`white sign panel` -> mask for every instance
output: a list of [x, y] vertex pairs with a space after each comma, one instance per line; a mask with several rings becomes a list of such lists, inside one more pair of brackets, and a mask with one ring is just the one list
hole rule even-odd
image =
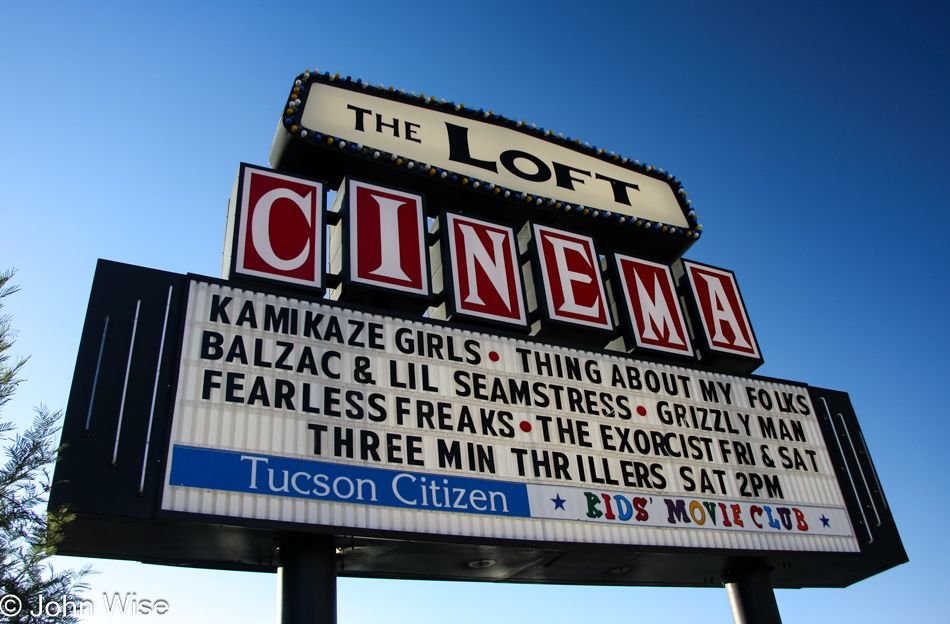
[[803, 387], [703, 372], [403, 320], [201, 282], [191, 282], [162, 509], [261, 520], [319, 524], [357, 533], [362, 529], [463, 537], [506, 538], [545, 541], [792, 551], [859, 552], [810, 398]]
[[683, 228], [690, 227], [671, 187], [665, 182], [606, 161], [513, 129], [312, 81], [302, 114], [301, 125], [311, 131], [328, 134], [352, 143], [362, 144], [514, 190]]

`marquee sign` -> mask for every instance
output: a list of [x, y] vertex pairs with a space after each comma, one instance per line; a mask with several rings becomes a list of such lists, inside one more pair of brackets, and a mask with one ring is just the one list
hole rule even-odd
[[[100, 261], [90, 298], [50, 501], [76, 513], [59, 552], [182, 565], [272, 571], [280, 562], [274, 546], [284, 532], [332, 535], [345, 563], [337, 573], [356, 576], [587, 584], [720, 586], [723, 571], [739, 559], [766, 563], [773, 587], [844, 586], [907, 560], [847, 394], [750, 374], [764, 361], [733, 272], [680, 258], [701, 232], [681, 184], [664, 172], [493, 113], [306, 71], [295, 82], [270, 155], [280, 171], [241, 164], [230, 202], [221, 279], [181, 275]], [[327, 211], [326, 191], [337, 194]]]
[[167, 510], [335, 526], [347, 531], [363, 528], [448, 535], [598, 543], [711, 546], [742, 549], [857, 552], [858, 546], [807, 389], [802, 387], [712, 374], [441, 327], [431, 327], [294, 299], [279, 301], [251, 291], [193, 281], [188, 295], [178, 394], [174, 408], [162, 508]]
[[59, 552], [183, 565], [266, 571], [276, 569], [274, 541], [277, 530], [336, 534], [345, 560], [341, 575], [534, 582], [719, 586], [721, 570], [735, 557], [757, 557], [770, 563], [774, 587], [841, 586], [906, 560], [847, 395], [795, 383], [705, 371], [612, 352], [559, 346], [505, 330], [478, 331], [451, 323], [387, 314], [246, 283], [178, 275], [101, 261], [96, 274], [63, 431], [67, 449], [57, 464], [50, 504], [68, 504], [76, 514]]

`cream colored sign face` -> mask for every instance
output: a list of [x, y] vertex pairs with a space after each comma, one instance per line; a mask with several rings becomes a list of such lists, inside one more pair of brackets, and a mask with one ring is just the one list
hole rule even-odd
[[859, 550], [810, 397], [804, 387], [675, 367], [394, 318], [196, 281], [190, 289], [162, 509], [261, 520], [447, 536], [728, 549], [830, 552], [855, 552]]
[[305, 128], [378, 149], [511, 189], [565, 202], [684, 228], [690, 227], [671, 187], [662, 181], [523, 133], [491, 124], [314, 82], [304, 107], [301, 122]]

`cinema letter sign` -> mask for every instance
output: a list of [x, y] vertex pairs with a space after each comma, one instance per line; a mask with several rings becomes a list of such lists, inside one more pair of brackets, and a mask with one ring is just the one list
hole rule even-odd
[[686, 319], [679, 301], [669, 266], [622, 254], [614, 254], [615, 270], [622, 294], [622, 303], [617, 307], [626, 319], [626, 336], [631, 339], [636, 350], [683, 357], [692, 359], [694, 354], [686, 324]]
[[553, 228], [535, 223], [532, 228], [534, 253], [541, 291], [538, 297], [549, 320], [582, 328], [613, 332], [614, 326], [608, 304], [602, 276], [599, 256], [590, 237]]
[[693, 306], [701, 331], [696, 331], [707, 350], [725, 366], [735, 365], [755, 369], [763, 360], [741, 295], [734, 274], [730, 271], [691, 261], [684, 260], [685, 278]]
[[321, 181], [283, 174], [241, 163], [229, 207], [223, 274], [248, 277], [266, 281], [280, 282], [320, 289], [324, 287], [325, 184]]
[[347, 262], [344, 266], [344, 279], [352, 283], [404, 293], [426, 296], [430, 293], [425, 234], [425, 217], [424, 198], [419, 194], [349, 178], [345, 181], [344, 200], [344, 227], [348, 234], [344, 238], [348, 241]]
[[443, 233], [443, 273], [448, 280], [446, 284], [446, 299], [451, 315], [473, 320], [495, 322], [525, 329], [528, 324], [521, 267], [513, 229], [506, 226], [445, 211], [439, 228]]

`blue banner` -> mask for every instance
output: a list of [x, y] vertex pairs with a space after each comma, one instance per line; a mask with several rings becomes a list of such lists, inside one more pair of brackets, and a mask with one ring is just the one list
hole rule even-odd
[[357, 504], [466, 513], [522, 517], [531, 517], [526, 484], [363, 467], [260, 454], [174, 445], [171, 463], [170, 485], [196, 488]]

